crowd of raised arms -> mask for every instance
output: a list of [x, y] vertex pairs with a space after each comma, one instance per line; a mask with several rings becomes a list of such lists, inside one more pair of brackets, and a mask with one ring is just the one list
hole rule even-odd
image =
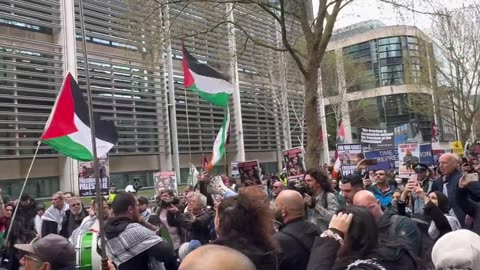
[[[101, 205], [92, 200], [90, 205], [84, 205], [80, 199], [70, 192], [52, 194], [51, 205], [47, 208], [27, 194], [12, 202], [0, 202], [0, 230], [2, 234], [1, 267], [5, 269], [54, 269], [101, 269], [101, 240], [98, 236], [100, 219], [104, 220], [105, 246], [109, 269], [127, 270], [131, 269], [232, 270], [322, 270], [339, 269], [343, 270], [480, 269], [480, 184], [478, 180], [479, 163], [473, 156], [463, 160], [452, 154], [448, 153], [441, 156], [436, 167], [430, 168], [423, 164], [414, 164], [414, 173], [407, 179], [396, 178], [388, 170], [367, 171], [360, 161], [356, 173], [333, 179], [326, 169], [308, 169], [301, 180], [289, 182], [275, 177], [266, 178], [262, 183], [237, 184], [225, 175], [213, 177], [202, 173], [196, 186], [186, 186], [182, 192], [163, 189], [152, 199], [139, 196], [134, 192], [117, 192]], [[101, 207], [104, 216], [96, 216]], [[17, 206], [16, 218], [11, 219]]]

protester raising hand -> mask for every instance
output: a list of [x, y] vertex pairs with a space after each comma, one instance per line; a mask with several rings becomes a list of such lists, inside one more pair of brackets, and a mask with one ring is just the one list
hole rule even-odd
[[350, 212], [349, 214], [340, 212], [340, 213], [333, 216], [329, 225], [329, 229], [332, 230], [332, 229], [340, 232], [344, 235], [347, 233], [353, 218], [353, 216]]

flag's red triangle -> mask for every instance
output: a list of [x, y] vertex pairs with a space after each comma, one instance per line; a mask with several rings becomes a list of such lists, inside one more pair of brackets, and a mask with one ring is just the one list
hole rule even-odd
[[74, 100], [72, 92], [71, 84], [76, 83], [71, 74], [68, 73], [64, 81], [61, 91], [60, 91], [49, 118], [45, 127], [45, 129], [41, 137], [41, 140], [47, 140], [56, 138], [68, 135], [77, 132], [78, 130], [74, 122], [74, 117], [75, 111]]

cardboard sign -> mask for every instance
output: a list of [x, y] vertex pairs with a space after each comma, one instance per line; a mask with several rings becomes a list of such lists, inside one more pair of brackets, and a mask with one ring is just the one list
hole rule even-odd
[[303, 178], [304, 175], [306, 171], [305, 169], [304, 158], [303, 148], [301, 147], [296, 147], [296, 148], [285, 150], [281, 153], [283, 153], [284, 162], [287, 173], [287, 176], [289, 180], [295, 180]]
[[[79, 168], [78, 180], [79, 190], [79, 197], [96, 196], [96, 181], [94, 173], [94, 161], [86, 162], [82, 162], [81, 160], [78, 164]], [[101, 187], [101, 195], [109, 195], [109, 161], [108, 156], [103, 157], [99, 158], [99, 164]]]
[[420, 149], [419, 144], [413, 143], [411, 144], [402, 144], [398, 145], [399, 163], [399, 176], [402, 178], [408, 178], [414, 173], [414, 169], [417, 164], [420, 163]]
[[241, 181], [242, 183], [246, 182], [250, 182], [250, 184], [260, 184], [261, 182], [261, 168], [260, 168], [258, 160], [257, 160], [252, 161], [240, 162], [238, 164], [238, 169], [240, 176]]
[[356, 166], [360, 160], [362, 160], [364, 157], [361, 144], [337, 144], [337, 149], [338, 155], [342, 165], [341, 167], [342, 175], [346, 176], [355, 172]]

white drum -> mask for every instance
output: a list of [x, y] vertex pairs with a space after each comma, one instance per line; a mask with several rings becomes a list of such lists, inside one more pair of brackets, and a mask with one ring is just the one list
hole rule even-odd
[[87, 231], [81, 234], [77, 240], [76, 253], [76, 259], [77, 269], [82, 270], [101, 270], [101, 255], [97, 251], [97, 245], [99, 237], [97, 233], [91, 231]]

